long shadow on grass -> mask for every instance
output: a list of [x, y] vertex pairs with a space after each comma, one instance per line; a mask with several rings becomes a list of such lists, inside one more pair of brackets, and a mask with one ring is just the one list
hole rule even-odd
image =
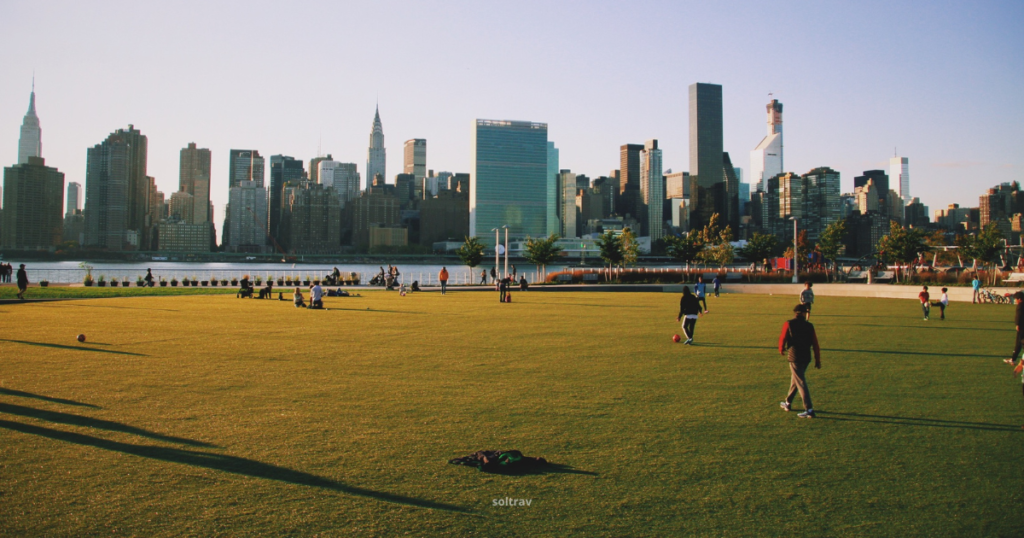
[[316, 487], [348, 494], [404, 505], [462, 513], [472, 513], [467, 509], [457, 506], [351, 486], [326, 478], [307, 473], [239, 457], [174, 448], [116, 442], [95, 437], [14, 422], [0, 420], [0, 428], [44, 437], [56, 440], [118, 452], [156, 460], [207, 468], [240, 475], [284, 482], [298, 485]]
[[172, 442], [194, 446], [207, 447], [217, 447], [208, 443], [177, 437], [160, 434], [143, 429], [116, 422], [91, 418], [73, 414], [43, 410], [10, 404], [0, 403], [0, 413], [4, 413], [33, 418], [50, 422], [64, 424], [87, 427], [136, 435], [157, 440]]
[[616, 304], [596, 304], [574, 303], [559, 303], [537, 302], [528, 301], [521, 298], [520, 302], [532, 305], [541, 305], [564, 306], [582, 306], [589, 307], [612, 308], [623, 308], [646, 309], [649, 307], [644, 306], [640, 306]]
[[0, 394], [41, 400], [56, 403], [75, 406], [87, 407], [97, 409], [101, 407], [93, 405], [65, 399], [51, 397], [10, 389], [0, 388]]
[[[122, 306], [100, 305], [87, 304], [83, 305], [75, 304], [66, 306], [93, 308], [127, 309], [134, 310], [150, 310], [157, 311], [174, 312], [178, 312], [178, 310], [158, 308], [129, 307]], [[111, 297], [114, 298], [120, 298], [118, 297]], [[128, 297], [133, 297], [131, 296], [125, 296]]]
[[546, 474], [575, 474], [593, 476], [600, 476], [595, 472], [576, 469], [569, 465], [552, 463], [547, 464], [518, 468], [507, 469], [502, 467], [492, 470], [484, 470], [485, 473], [512, 476], [543, 475]]
[[901, 325], [897, 326], [889, 325], [867, 324], [846, 324], [847, 327], [859, 326], [864, 327], [873, 327], [907, 329], [905, 328], [916, 329], [922, 329], [941, 330], [945, 329], [979, 331], [988, 331], [1004, 333], [1011, 333], [1008, 328], [975, 327], [950, 324], [947, 326], [943, 326], [941, 320], [939, 325]]
[[814, 410], [818, 418], [846, 421], [869, 422], [902, 425], [925, 426], [946, 428], [974, 429], [979, 430], [1024, 432], [1019, 426], [1013, 425], [977, 422], [972, 422], [936, 419], [918, 418], [852, 413], [832, 412], [821, 410]]
[[[1004, 355], [957, 354], [932, 352], [898, 351], [855, 349], [841, 349], [821, 348], [821, 351], [851, 353], [876, 354], [907, 355], [937, 356], [946, 357], [973, 358], [1000, 358]], [[747, 346], [725, 345], [713, 343], [701, 343], [699, 347], [711, 347], [737, 349], [747, 349], [770, 350], [778, 352], [778, 348], [771, 346]]]
[[[5, 339], [0, 339], [0, 342], [8, 342], [36, 346], [79, 351], [85, 351], [124, 355], [147, 357], [148, 355], [138, 353], [90, 348], [81, 346], [71, 346], [56, 344]], [[98, 344], [101, 345], [110, 345], [108, 344]]]

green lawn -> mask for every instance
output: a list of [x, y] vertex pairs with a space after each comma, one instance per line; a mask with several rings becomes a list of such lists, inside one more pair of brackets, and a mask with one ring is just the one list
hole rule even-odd
[[[515, 292], [512, 304], [498, 304], [495, 293], [366, 293], [360, 298], [327, 298], [328, 312], [296, 309], [286, 302], [236, 299], [232, 296], [133, 297], [0, 306], [0, 534], [16, 536], [342, 535], [557, 536], [1022, 536], [1024, 525], [1019, 508], [1024, 500], [1024, 405], [1020, 384], [1001, 361], [1012, 348], [1011, 306], [953, 304], [945, 321], [922, 321], [916, 301], [819, 297], [813, 317], [823, 350], [823, 368], [807, 374], [820, 418], [804, 421], [777, 408], [788, 386], [788, 366], [775, 349], [779, 329], [795, 302], [793, 297], [736, 295], [709, 299], [712, 313], [698, 321], [695, 348], [672, 343], [679, 296], [655, 293]], [[549, 472], [523, 476], [490, 475], [446, 461], [478, 450], [510, 448], [563, 465]], [[530, 507], [498, 507], [494, 499], [531, 499]]]
[[[36, 284], [32, 284], [25, 293], [25, 299], [107, 298], [126, 297], [161, 296], [205, 295], [237, 294], [238, 286], [204, 288], [200, 287], [110, 287], [58, 286], [40, 287]], [[0, 299], [16, 299], [18, 290], [15, 286], [0, 287]]]

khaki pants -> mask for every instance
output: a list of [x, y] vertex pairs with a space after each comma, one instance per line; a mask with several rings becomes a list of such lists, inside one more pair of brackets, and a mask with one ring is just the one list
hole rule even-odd
[[791, 385], [787, 396], [786, 401], [791, 404], [797, 392], [800, 394], [805, 410], [813, 409], [810, 392], [805, 377], [805, 373], [810, 363], [799, 364], [794, 362], [790, 362], [791, 376]]

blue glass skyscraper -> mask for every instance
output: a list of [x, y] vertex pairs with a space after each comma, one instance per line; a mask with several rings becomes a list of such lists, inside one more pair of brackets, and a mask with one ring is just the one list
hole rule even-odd
[[472, 144], [472, 175], [470, 181], [470, 235], [488, 241], [492, 229], [508, 226], [510, 236], [544, 237], [547, 231], [548, 151], [546, 124], [523, 121], [491, 120], [477, 119], [474, 124]]

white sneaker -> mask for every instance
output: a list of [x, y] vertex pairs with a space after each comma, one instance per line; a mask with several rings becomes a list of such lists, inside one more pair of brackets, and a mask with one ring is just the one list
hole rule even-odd
[[780, 406], [783, 411], [789, 412], [791, 409], [791, 404], [788, 402], [782, 401], [784, 402], [780, 402]]
[[806, 411], [797, 415], [800, 418], [814, 418], [815, 414], [813, 409], [810, 409]]

